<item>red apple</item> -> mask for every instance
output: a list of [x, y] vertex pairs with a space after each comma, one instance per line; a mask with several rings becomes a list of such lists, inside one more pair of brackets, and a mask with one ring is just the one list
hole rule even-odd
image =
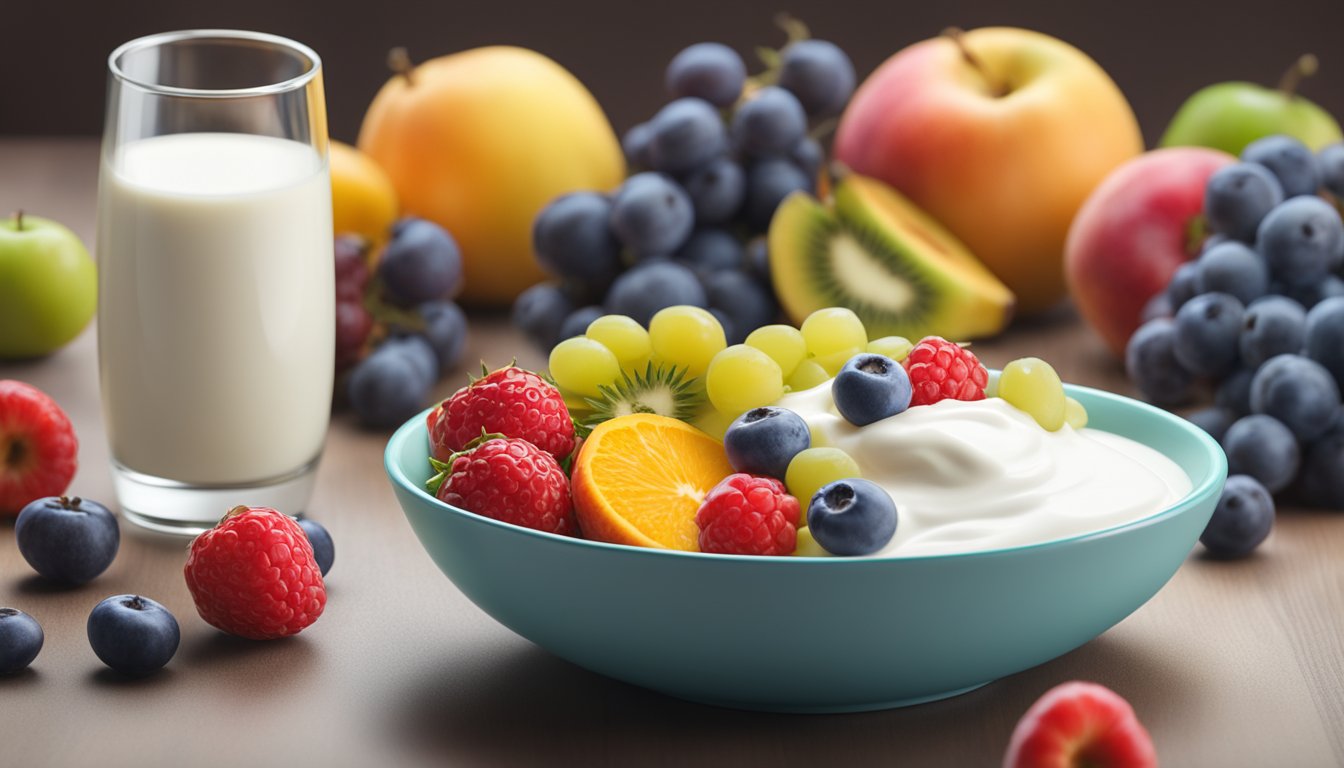
[[1166, 286], [1177, 267], [1198, 253], [1205, 185], [1213, 172], [1236, 159], [1218, 150], [1184, 147], [1151, 151], [1121, 166], [1106, 178], [1087, 199], [1070, 227], [1065, 254], [1065, 271], [1071, 293], [1082, 316], [1101, 335], [1116, 357], [1123, 357], [1126, 342], [1138, 326], [1144, 305]]
[[1128, 702], [1114, 691], [1095, 683], [1071, 681], [1052, 688], [1031, 706], [1014, 729], [1003, 763], [1004, 768], [1157, 768], [1157, 759], [1151, 738]]

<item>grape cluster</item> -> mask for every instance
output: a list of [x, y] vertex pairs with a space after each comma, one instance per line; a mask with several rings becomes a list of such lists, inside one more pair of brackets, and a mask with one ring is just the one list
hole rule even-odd
[[[1181, 266], [1145, 310], [1145, 322], [1130, 339], [1126, 353], [1126, 369], [1146, 398], [1173, 407], [1190, 401], [1202, 381], [1214, 386], [1214, 404], [1188, 416], [1222, 443], [1233, 475], [1246, 475], [1271, 494], [1289, 493], [1299, 503], [1344, 509], [1344, 419], [1340, 391], [1344, 384], [1344, 227], [1339, 209], [1344, 198], [1344, 143], [1330, 146], [1317, 155], [1291, 136], [1272, 136], [1251, 143], [1238, 163], [1216, 171], [1206, 186], [1204, 216], [1211, 231], [1198, 258]], [[1239, 484], [1237, 509], [1264, 509]], [[1227, 542], [1228, 536], [1211, 536], [1222, 550], [1245, 554]], [[1242, 525], [1249, 532], [1266, 531], [1268, 526]]]
[[769, 280], [765, 233], [778, 203], [795, 190], [815, 191], [826, 152], [809, 132], [839, 113], [855, 89], [855, 73], [850, 59], [833, 43], [807, 38], [796, 24], [784, 49], [764, 55], [768, 70], [750, 79], [744, 61], [733, 49], [718, 43], [697, 43], [676, 54], [666, 70], [666, 88], [672, 99], [649, 120], [630, 129], [621, 142], [634, 173], [610, 195], [585, 190], [554, 199], [534, 220], [533, 241], [536, 259], [555, 280], [534, 286], [520, 296], [512, 309], [515, 322], [543, 351], [582, 333], [591, 321], [606, 313], [625, 315], [646, 326], [659, 310], [679, 304], [708, 309], [724, 327], [729, 343], [740, 343], [753, 329], [773, 322], [779, 311]]
[[396, 426], [427, 405], [433, 385], [460, 362], [467, 340], [466, 316], [452, 298], [459, 290], [462, 277], [461, 255], [455, 240], [439, 225], [419, 218], [405, 218], [393, 225], [392, 236], [371, 271], [364, 241], [354, 237], [338, 237], [335, 242], [336, 304], [336, 370], [347, 399], [362, 424], [377, 427]]

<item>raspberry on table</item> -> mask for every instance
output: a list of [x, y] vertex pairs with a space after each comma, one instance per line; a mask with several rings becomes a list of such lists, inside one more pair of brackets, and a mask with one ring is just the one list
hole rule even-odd
[[910, 406], [928, 405], [947, 399], [970, 401], [985, 399], [984, 390], [988, 383], [988, 371], [970, 350], [937, 336], [930, 336], [923, 339], [913, 347], [903, 363], [909, 375], [913, 391]]
[[325, 586], [309, 540], [295, 520], [271, 508], [235, 506], [216, 527], [199, 535], [192, 543], [183, 573], [201, 619], [227, 633], [250, 639], [272, 639], [296, 634], [313, 623], [323, 612], [326, 602]]
[[511, 365], [489, 373], [456, 392], [428, 416], [433, 457], [446, 463], [453, 454], [464, 450], [469, 443], [487, 433], [525, 440], [561, 460], [571, 454], [575, 445], [574, 425], [559, 389], [537, 374]]
[[800, 503], [788, 493], [783, 483], [773, 478], [738, 473], [729, 476], [713, 488], [703, 501], [694, 519], [700, 530], [699, 543], [701, 552], [746, 555], [791, 555], [797, 546], [797, 528], [800, 518]]
[[553, 455], [526, 440], [488, 435], [476, 445], [468, 444], [467, 450], [454, 454], [443, 470], [446, 474], [434, 494], [444, 502], [486, 517], [537, 530], [569, 536], [577, 532], [568, 478]]

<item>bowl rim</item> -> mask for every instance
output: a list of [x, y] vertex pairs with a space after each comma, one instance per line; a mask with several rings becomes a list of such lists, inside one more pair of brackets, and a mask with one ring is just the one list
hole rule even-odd
[[399, 427], [388, 440], [384, 453], [384, 469], [391, 482], [404, 488], [432, 506], [463, 517], [472, 522], [563, 545], [656, 557], [704, 559], [717, 562], [738, 561], [757, 563], [796, 564], [806, 567], [835, 567], [845, 564], [852, 566], [863, 564], [937, 562], [966, 558], [999, 557], [1066, 547], [1158, 524], [1185, 512], [1217, 491], [1225, 480], [1228, 472], [1226, 456], [1218, 442], [1200, 427], [1176, 414], [1138, 400], [1097, 388], [1065, 383], [1065, 392], [1070, 396], [1079, 395], [1148, 413], [1172, 424], [1194, 438], [1203, 451], [1212, 471], [1198, 486], [1193, 481], [1191, 490], [1170, 505], [1142, 518], [1086, 533], [1040, 542], [964, 552], [923, 555], [882, 555], [851, 557], [820, 557], [741, 555], [697, 552], [603, 542], [540, 531], [489, 518], [446, 503], [411, 481], [394, 458], [414, 433], [427, 430], [425, 417], [437, 404], [420, 412]]

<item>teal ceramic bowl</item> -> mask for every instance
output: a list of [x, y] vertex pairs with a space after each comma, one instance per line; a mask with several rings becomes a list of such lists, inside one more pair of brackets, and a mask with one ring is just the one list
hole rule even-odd
[[476, 605], [511, 630], [560, 657], [602, 675], [689, 700], [744, 709], [801, 712], [857, 711], [905, 706], [952, 696], [1051, 660], [1093, 639], [1143, 605], [1169, 580], [1192, 549], [1212, 513], [1226, 475], [1226, 458], [1215, 441], [1181, 418], [1139, 402], [1097, 390], [1069, 386], [1069, 393], [1087, 407], [1091, 426], [1136, 440], [1164, 452], [1189, 474], [1194, 489], [1181, 501], [1142, 520], [1083, 536], [1036, 545], [959, 555], [875, 559], [743, 557], [637, 548], [562, 537], [497, 522], [444, 504], [422, 489], [429, 474], [424, 414], [413, 418], [393, 435], [386, 449], [385, 466], [399, 502], [420, 541], [442, 571]]

